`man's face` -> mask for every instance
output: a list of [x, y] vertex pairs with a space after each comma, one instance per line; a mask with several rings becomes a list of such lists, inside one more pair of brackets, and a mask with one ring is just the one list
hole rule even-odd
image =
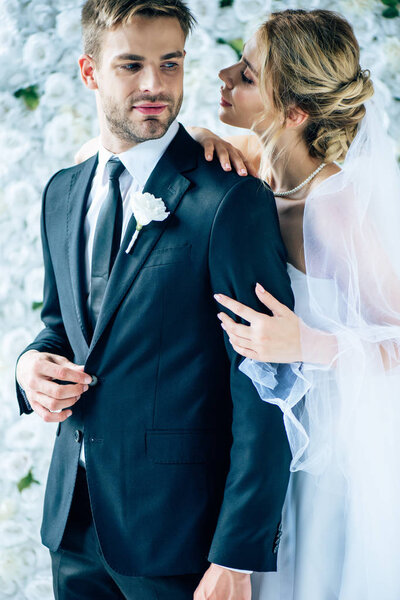
[[100, 57], [95, 66], [95, 75], [100, 104], [109, 131], [118, 138], [133, 145], [151, 139], [159, 138], [163, 136], [180, 111], [183, 97], [183, 70], [185, 37], [178, 20], [170, 17], [151, 18], [135, 17], [129, 25], [120, 26], [103, 34]]

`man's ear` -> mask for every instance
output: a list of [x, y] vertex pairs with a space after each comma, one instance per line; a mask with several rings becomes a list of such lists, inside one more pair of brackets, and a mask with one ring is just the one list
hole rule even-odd
[[96, 75], [95, 64], [93, 58], [87, 54], [85, 54], [80, 57], [78, 62], [79, 64], [82, 79], [86, 87], [92, 90], [97, 90], [98, 88], [96, 79]]
[[293, 128], [301, 126], [307, 120], [309, 115], [303, 110], [297, 106], [294, 105], [288, 109], [286, 121], [286, 128]]

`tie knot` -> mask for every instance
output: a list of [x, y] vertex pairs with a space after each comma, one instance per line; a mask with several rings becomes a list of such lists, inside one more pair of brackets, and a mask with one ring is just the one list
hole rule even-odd
[[110, 179], [117, 179], [118, 180], [120, 176], [125, 169], [124, 165], [122, 163], [118, 158], [114, 157], [109, 159], [106, 165]]

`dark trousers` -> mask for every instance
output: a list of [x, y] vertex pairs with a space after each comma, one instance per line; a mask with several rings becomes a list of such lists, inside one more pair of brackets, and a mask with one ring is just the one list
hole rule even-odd
[[56, 600], [192, 600], [194, 592], [203, 574], [156, 577], [132, 577], [120, 575], [108, 566], [102, 554], [94, 527], [89, 498], [85, 469], [79, 466], [77, 480], [70, 512], [62, 541], [59, 550], [51, 553], [54, 595]]

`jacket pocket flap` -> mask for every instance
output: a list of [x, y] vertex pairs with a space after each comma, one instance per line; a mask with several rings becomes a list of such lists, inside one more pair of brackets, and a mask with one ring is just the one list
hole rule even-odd
[[187, 261], [190, 258], [191, 246], [190, 244], [181, 245], [181, 246], [166, 248], [155, 248], [148, 258], [144, 265], [144, 268], [148, 267], [153, 266], [176, 263]]
[[149, 459], [156, 463], [172, 464], [199, 463], [204, 463], [212, 461], [215, 456], [216, 434], [214, 431], [192, 431], [151, 430], [146, 432], [146, 453]]

